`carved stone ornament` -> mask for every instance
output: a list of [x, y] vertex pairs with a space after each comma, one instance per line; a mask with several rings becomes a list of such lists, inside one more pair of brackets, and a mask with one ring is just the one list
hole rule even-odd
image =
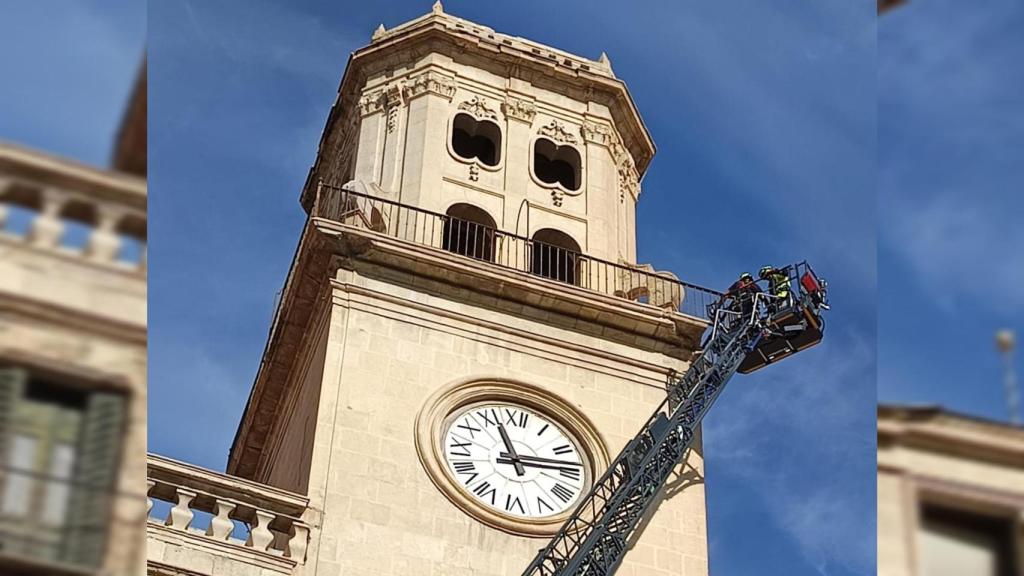
[[618, 171], [620, 202], [624, 202], [627, 192], [631, 198], [636, 199], [639, 192], [639, 177], [631, 159], [619, 164]]
[[392, 133], [397, 128], [399, 111], [400, 108], [404, 102], [403, 93], [403, 84], [394, 84], [388, 87], [386, 95], [386, 104], [388, 109], [387, 122], [387, 129], [388, 133]]
[[553, 119], [550, 123], [540, 128], [537, 133], [548, 137], [555, 141], [574, 144], [578, 141], [575, 135], [574, 135], [559, 122]]
[[480, 174], [478, 165], [474, 163], [469, 166], [469, 181], [479, 181], [479, 174]]
[[613, 140], [618, 139], [609, 125], [590, 121], [586, 121], [582, 126], [581, 131], [585, 140], [592, 143], [608, 146]]
[[564, 191], [560, 189], [552, 189], [551, 194], [552, 202], [555, 207], [562, 207], [565, 195]]
[[363, 95], [360, 99], [358, 104], [361, 116], [367, 116], [384, 110], [386, 102], [383, 90], [378, 89]]
[[536, 109], [535, 105], [532, 101], [511, 97], [510, 96], [502, 106], [504, 112], [508, 117], [513, 118], [532, 124], [534, 118], [536, 114]]
[[453, 97], [456, 90], [456, 86], [453, 79], [433, 71], [428, 71], [413, 78], [405, 87], [406, 100], [428, 93], [438, 95], [450, 101]]
[[478, 118], [483, 119], [489, 119], [497, 121], [499, 118], [497, 111], [490, 107], [485, 99], [478, 96], [474, 95], [472, 99], [459, 104], [459, 110], [465, 111]]

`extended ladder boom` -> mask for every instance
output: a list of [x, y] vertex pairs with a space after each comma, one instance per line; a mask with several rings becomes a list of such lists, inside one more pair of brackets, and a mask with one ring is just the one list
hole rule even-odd
[[[779, 308], [768, 294], [756, 294], [745, 318], [738, 304], [728, 309], [711, 306], [712, 332], [701, 355], [680, 378], [670, 378], [667, 397], [658, 407], [634, 439], [629, 442], [547, 546], [541, 550], [523, 576], [604, 576], [613, 574], [625, 555], [630, 538], [674, 468], [681, 462], [704, 416], [745, 359], [772, 330], [770, 310]], [[809, 295], [802, 294], [793, 306], [809, 306]], [[819, 297], [824, 297], [823, 285]]]

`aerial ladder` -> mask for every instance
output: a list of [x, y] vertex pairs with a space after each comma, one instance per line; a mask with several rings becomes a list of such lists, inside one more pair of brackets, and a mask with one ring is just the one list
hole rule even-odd
[[538, 554], [523, 574], [527, 576], [604, 576], [613, 574], [624, 558], [633, 535], [675, 467], [682, 461], [703, 418], [736, 372], [749, 373], [803, 350], [820, 342], [823, 332], [822, 312], [828, 310], [827, 286], [804, 261], [779, 270], [788, 276], [790, 288], [788, 296], [781, 298], [769, 290], [742, 296], [727, 294], [718, 302], [707, 307], [711, 331], [699, 355], [683, 375], [669, 375], [666, 397], [638, 433], [625, 447], [594, 485], [551, 541]]

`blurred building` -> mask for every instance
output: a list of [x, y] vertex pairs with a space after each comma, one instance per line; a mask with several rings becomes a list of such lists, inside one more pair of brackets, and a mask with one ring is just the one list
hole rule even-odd
[[878, 412], [878, 575], [883, 576], [1014, 576], [1022, 573], [1024, 554], [1024, 429], [1003, 423], [974, 418], [933, 407], [924, 408], [881, 406]]
[[135, 575], [143, 571], [144, 555], [146, 407], [146, 154], [146, 77], [142, 70], [115, 144], [113, 170], [95, 167], [6, 143], [0, 143], [0, 574]]

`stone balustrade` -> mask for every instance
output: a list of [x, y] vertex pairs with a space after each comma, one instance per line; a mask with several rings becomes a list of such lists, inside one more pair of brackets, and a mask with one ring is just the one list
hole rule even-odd
[[268, 486], [204, 469], [193, 465], [151, 454], [148, 458], [147, 484], [149, 535], [149, 561], [152, 567], [165, 566], [207, 574], [244, 574], [248, 567], [260, 568], [253, 574], [265, 574], [266, 570], [286, 574], [304, 562], [311, 529], [302, 519], [309, 503], [305, 497]]
[[98, 265], [145, 274], [146, 268], [146, 181], [136, 176], [101, 170], [7, 144], [0, 144], [0, 241], [8, 244], [17, 243], [48, 253], [75, 258]]

